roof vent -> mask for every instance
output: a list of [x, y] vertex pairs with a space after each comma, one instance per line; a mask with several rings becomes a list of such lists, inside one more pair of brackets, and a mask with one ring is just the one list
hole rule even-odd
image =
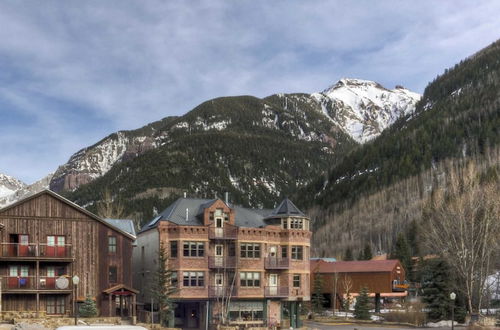
[[187, 192], [184, 192], [183, 194], [184, 198], [187, 198]]
[[189, 210], [190, 209], [186, 208], [186, 222], [190, 221], [189, 220]]
[[229, 205], [229, 192], [225, 192], [225, 201], [226, 205]]

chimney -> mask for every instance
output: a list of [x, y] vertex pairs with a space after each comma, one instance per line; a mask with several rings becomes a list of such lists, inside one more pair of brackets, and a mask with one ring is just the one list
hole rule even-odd
[[229, 205], [229, 192], [225, 192], [225, 201], [226, 205]]
[[187, 192], [184, 192], [183, 194], [184, 198], [187, 198]]
[[186, 222], [190, 221], [188, 220], [189, 218], [189, 210], [190, 209], [186, 208]]

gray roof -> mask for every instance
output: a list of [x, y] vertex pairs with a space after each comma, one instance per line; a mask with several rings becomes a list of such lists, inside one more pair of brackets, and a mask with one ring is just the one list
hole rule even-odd
[[[164, 210], [141, 229], [143, 231], [156, 227], [159, 221], [168, 221], [180, 225], [204, 226], [202, 217], [204, 209], [211, 206], [217, 199], [179, 198]], [[266, 226], [265, 218], [279, 217], [284, 215], [299, 216], [305, 216], [290, 200], [286, 199], [275, 209], [253, 209], [235, 205], [229, 205], [235, 211], [235, 226], [255, 228]]]
[[113, 226], [117, 228], [134, 236], [136, 236], [136, 233], [134, 224], [133, 220], [129, 219], [111, 219], [107, 218], [103, 220]]
[[273, 211], [268, 217], [275, 217], [296, 216], [301, 216], [301, 217], [305, 216], [303, 212], [298, 209], [293, 203], [292, 201], [287, 198], [285, 198]]

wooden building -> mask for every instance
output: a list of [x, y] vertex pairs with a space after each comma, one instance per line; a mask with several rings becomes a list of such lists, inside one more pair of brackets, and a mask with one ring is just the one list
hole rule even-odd
[[280, 325], [286, 327], [299, 327], [300, 305], [310, 299], [309, 273], [310, 240], [309, 219], [287, 198], [274, 210], [244, 208], [219, 199], [204, 199], [180, 198], [144, 227], [138, 235], [137, 248], [134, 252], [134, 283], [141, 291], [139, 301], [151, 306], [148, 286], [157, 267], [158, 253], [161, 243], [167, 250], [169, 267], [173, 270], [178, 291], [174, 297], [177, 306], [174, 315], [175, 323], [170, 326], [195, 329], [206, 329], [222, 322], [242, 326]]
[[322, 293], [327, 302], [327, 308], [334, 308], [334, 297], [336, 297], [335, 308], [339, 309], [344, 299], [349, 295], [354, 301], [363, 287], [367, 288], [370, 296], [375, 299], [375, 309], [380, 309], [380, 298], [392, 299], [395, 298], [401, 299], [407, 296], [408, 283], [405, 278], [405, 271], [401, 264], [398, 260], [378, 260], [356, 261], [340, 261], [330, 262], [320, 259], [314, 259], [310, 261], [311, 275], [311, 289], [314, 285], [314, 277], [320, 275], [322, 280]]
[[[74, 315], [73, 302], [82, 303], [88, 295], [95, 300], [101, 316], [114, 316], [135, 317], [135, 298], [137, 291], [132, 288], [131, 264], [133, 244], [135, 236], [116, 227], [48, 189], [17, 202], [0, 210], [0, 242], [1, 312], [13, 316], [21, 313], [35, 317], [54, 315]], [[75, 287], [72, 278], [76, 275], [80, 278], [79, 284]]]

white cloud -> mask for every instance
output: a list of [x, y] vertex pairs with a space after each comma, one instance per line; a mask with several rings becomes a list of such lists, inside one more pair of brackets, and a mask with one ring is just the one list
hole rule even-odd
[[[209, 98], [226, 95], [247, 94], [263, 96], [279, 92], [312, 92], [326, 88], [342, 76], [351, 76], [379, 81], [389, 87], [399, 83], [420, 92], [438, 73], [495, 40], [500, 27], [496, 13], [500, 13], [500, 3], [488, 1], [459, 1], [449, 2], [421, 1], [417, 4], [397, 1], [204, 1], [76, 1], [25, 1], [0, 3], [0, 117], [17, 118], [29, 116], [34, 119], [17, 127], [10, 119], [0, 123], [0, 146], [4, 147], [14, 140], [14, 147], [0, 157], [0, 170], [28, 181], [36, 180], [59, 165], [80, 148], [100, 140], [104, 135], [119, 129], [132, 129], [169, 115], [182, 114]], [[41, 150], [36, 154], [38, 166], [19, 170], [23, 165], [35, 163], [33, 150]], [[32, 135], [32, 141], [21, 135], [28, 129]]]

